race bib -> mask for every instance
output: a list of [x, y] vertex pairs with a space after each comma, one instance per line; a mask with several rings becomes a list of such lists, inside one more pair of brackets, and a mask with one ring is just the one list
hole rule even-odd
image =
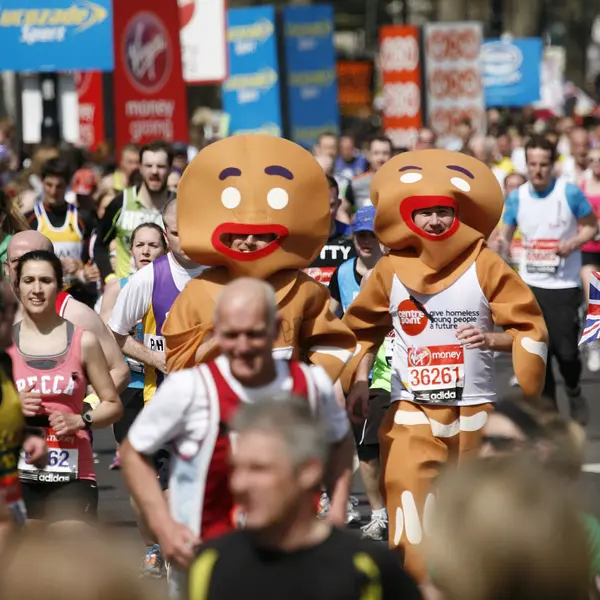
[[459, 401], [462, 397], [462, 393], [464, 386], [464, 348], [458, 343], [458, 345], [432, 346], [408, 349], [408, 389], [413, 393], [415, 402], [432, 403], [451, 403]]
[[152, 351], [164, 353], [165, 351], [165, 337], [161, 336], [149, 334], [144, 335], [144, 345]]
[[26, 455], [22, 450], [19, 464], [19, 470], [21, 474], [21, 478], [25, 480], [52, 483], [58, 483], [76, 480], [78, 476], [79, 452], [77, 444], [77, 439], [75, 435], [57, 436], [52, 429], [47, 429], [46, 441], [48, 448], [48, 459], [47, 466], [43, 469], [38, 469], [33, 464], [29, 464], [25, 461]]
[[512, 240], [509, 247], [508, 258], [508, 262], [513, 268], [518, 269], [520, 264], [521, 258], [524, 250], [522, 240], [520, 239], [518, 240]]
[[534, 240], [528, 242], [524, 250], [526, 253], [526, 269], [528, 273], [536, 273], [555, 274], [559, 267], [561, 258], [557, 254], [559, 240]]
[[304, 269], [305, 273], [320, 283], [329, 286], [333, 274], [335, 270], [335, 267], [311, 267]]

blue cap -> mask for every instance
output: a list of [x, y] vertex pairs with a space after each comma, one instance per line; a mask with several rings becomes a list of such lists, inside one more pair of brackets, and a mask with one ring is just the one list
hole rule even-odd
[[370, 205], [359, 208], [355, 214], [352, 229], [354, 234], [360, 231], [367, 231], [374, 232], [374, 221], [376, 210], [374, 206]]

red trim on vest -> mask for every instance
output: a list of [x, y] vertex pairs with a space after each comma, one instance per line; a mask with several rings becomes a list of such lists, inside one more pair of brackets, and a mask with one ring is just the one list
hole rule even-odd
[[66, 291], [62, 291], [57, 294], [55, 308], [56, 306], [56, 311], [59, 316], [63, 317], [67, 301], [73, 297]]
[[[218, 537], [234, 529], [236, 520], [236, 508], [233, 502], [233, 497], [229, 488], [230, 470], [229, 458], [231, 446], [228, 424], [233, 417], [240, 403], [240, 399], [222, 374], [215, 361], [205, 364], [211, 374], [218, 398], [219, 410], [219, 433], [216, 440], [205, 484], [204, 501], [200, 531], [201, 540], [206, 540]], [[308, 383], [307, 378], [299, 362], [295, 361], [289, 361], [289, 370], [292, 381], [292, 394], [308, 399]]]

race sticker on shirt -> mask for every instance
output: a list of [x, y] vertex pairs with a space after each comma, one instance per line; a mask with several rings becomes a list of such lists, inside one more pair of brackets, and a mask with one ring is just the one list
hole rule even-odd
[[57, 436], [51, 428], [47, 430], [46, 442], [48, 447], [48, 457], [47, 466], [43, 469], [38, 469], [33, 464], [29, 464], [25, 461], [26, 455], [22, 450], [19, 464], [20, 475], [22, 480], [44, 483], [58, 483], [76, 480], [78, 476], [79, 453], [76, 435]]
[[329, 286], [330, 282], [335, 271], [336, 267], [334, 266], [328, 267], [324, 266], [322, 267], [311, 267], [304, 269], [305, 273], [320, 283]]
[[144, 345], [152, 351], [164, 353], [165, 351], [165, 339], [163, 336], [150, 334], [144, 334]]
[[453, 345], [418, 347], [410, 347], [407, 352], [409, 377], [408, 388], [413, 393], [415, 402], [434, 403], [451, 403], [461, 400], [464, 386], [464, 349], [461, 344]]
[[517, 240], [513, 239], [510, 244], [509, 248], [508, 257], [508, 263], [514, 268], [518, 268], [520, 264], [521, 259], [524, 249], [522, 240], [520, 239]]
[[394, 350], [395, 334], [395, 330], [393, 330], [384, 338], [385, 352], [385, 357], [388, 365], [391, 365]]
[[527, 242], [525, 247], [526, 257], [526, 267], [527, 273], [552, 274], [556, 273], [560, 264], [561, 259], [557, 254], [559, 240], [534, 240]]

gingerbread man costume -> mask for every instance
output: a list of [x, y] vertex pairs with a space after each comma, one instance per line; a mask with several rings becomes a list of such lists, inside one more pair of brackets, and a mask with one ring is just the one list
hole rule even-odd
[[[370, 197], [377, 210], [374, 229], [381, 243], [391, 248], [390, 255], [383, 257], [343, 319], [357, 337], [359, 351], [349, 363], [341, 379], [348, 390], [359, 362], [366, 351], [376, 351], [392, 327], [396, 338], [392, 362], [392, 403], [380, 430], [384, 490], [390, 523], [390, 546], [404, 551], [406, 568], [421, 582], [426, 574], [421, 548], [435, 499], [431, 485], [441, 466], [451, 457], [461, 456], [477, 447], [480, 433], [496, 395], [494, 380], [494, 352], [489, 349], [466, 349], [455, 336], [458, 325], [471, 324], [491, 333], [495, 324], [511, 336], [514, 370], [524, 395], [537, 396], [543, 388], [547, 353], [547, 333], [542, 314], [530, 289], [506, 263], [483, 243], [499, 221], [504, 197], [494, 175], [482, 162], [463, 154], [444, 150], [425, 150], [405, 153], [390, 160], [373, 178]], [[454, 209], [454, 219], [448, 229], [439, 235], [428, 234], [413, 221], [415, 211], [440, 206]]]
[[[178, 228], [183, 250], [197, 263], [212, 267], [188, 283], [173, 305], [163, 329], [166, 340], [166, 359], [169, 372], [214, 359], [218, 350], [214, 349], [195, 355], [213, 326], [214, 303], [221, 289], [234, 278], [245, 276], [263, 279], [274, 287], [282, 324], [274, 347], [278, 357], [304, 358], [324, 368], [333, 380], [337, 379], [355, 349], [355, 336], [329, 310], [329, 291], [300, 270], [310, 265], [328, 238], [330, 226], [328, 184], [321, 167], [307, 151], [287, 140], [264, 135], [240, 135], [216, 142], [203, 149], [186, 169], [178, 188]], [[231, 247], [231, 237], [237, 235], [267, 236], [271, 240], [264, 248], [243, 252]]]

